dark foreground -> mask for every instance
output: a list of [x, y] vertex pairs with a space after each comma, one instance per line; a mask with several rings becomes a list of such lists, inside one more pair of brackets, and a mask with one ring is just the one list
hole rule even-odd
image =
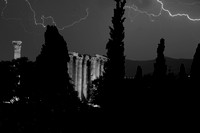
[[152, 131], [171, 131], [169, 132], [176, 131], [187, 130], [189, 131], [194, 130], [198, 127], [199, 113], [199, 107], [197, 94], [194, 92], [182, 92], [170, 94], [171, 93], [162, 91], [163, 92], [145, 91], [138, 91], [138, 93], [132, 94], [132, 97], [128, 97], [124, 100], [124, 104], [120, 107], [122, 108], [116, 107], [115, 109], [105, 110], [101, 108], [88, 107], [80, 107], [75, 110], [64, 110], [60, 111], [51, 108], [44, 105], [34, 104], [1, 104], [0, 111], [0, 133], [57, 133], [78, 132], [82, 133], [87, 132], [117, 132]]

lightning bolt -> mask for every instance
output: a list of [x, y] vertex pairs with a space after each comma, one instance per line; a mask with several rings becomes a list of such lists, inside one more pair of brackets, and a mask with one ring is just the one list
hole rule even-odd
[[76, 24], [77, 24], [84, 20], [88, 18], [89, 14], [89, 8], [86, 8], [86, 15], [82, 18], [78, 19], [80, 20], [75, 21], [72, 23], [68, 25], [64, 26], [60, 28], [58, 27], [53, 17], [51, 16], [46, 17], [43, 15], [41, 16], [42, 22], [43, 23], [38, 23], [36, 17], [36, 13], [34, 9], [32, 7], [29, 1], [27, 0], [25, 0], [28, 4], [30, 8], [33, 13], [34, 17], [33, 16], [35, 25], [40, 25], [45, 28], [46, 27], [45, 23], [44, 25], [45, 19], [51, 19], [53, 24], [56, 26], [57, 26], [58, 30], [63, 30], [67, 28], [69, 28], [75, 25]]
[[[184, 14], [186, 13], [180, 14], [182, 13], [173, 14], [169, 11], [171, 10], [169, 10], [164, 7], [164, 3], [160, 0], [155, 0], [156, 2], [160, 4], [161, 7], [159, 12], [157, 13], [159, 14], [150, 13], [146, 11], [143, 11], [139, 9], [138, 8], [137, 6], [133, 4], [134, 5], [127, 5], [123, 8], [131, 9], [128, 11], [133, 10], [136, 12], [143, 14], [145, 14], [151, 18], [153, 17], [157, 17], [161, 16], [163, 11], [168, 13], [170, 17], [186, 17], [188, 20], [193, 21], [200, 21], [200, 18], [192, 18], [188, 15], [190, 14]], [[192, 3], [193, 6], [195, 3]], [[150, 20], [154, 21], [153, 19]], [[130, 18], [130, 15], [129, 16]]]
[[[65, 29], [68, 28], [72, 27], [77, 24], [87, 19], [89, 15], [89, 8], [86, 8], [86, 15], [78, 20], [77, 20], [72, 23], [68, 25], [66, 25], [62, 27], [57, 26], [57, 24], [53, 17], [51, 16], [49, 16], [45, 17], [45, 15], [41, 15], [41, 20], [42, 20], [41, 24], [40, 22], [37, 22], [36, 16], [36, 12], [33, 8], [30, 2], [28, 1], [30, 0], [24, 0], [28, 5], [30, 9], [33, 14], [34, 23], [37, 27], [39, 25], [43, 27], [44, 28], [46, 28], [46, 25], [44, 24], [46, 19], [51, 19], [53, 24], [54, 25], [59, 29], [57, 30], [61, 30], [60, 31]], [[3, 0], [5, 3], [5, 5], [1, 12], [1, 17], [5, 20], [11, 20], [22, 21], [22, 18], [5, 18], [4, 16], [4, 12], [7, 7], [8, 3], [8, 0]], [[26, 33], [27, 32], [29, 32], [25, 30], [27, 29], [23, 26], [22, 22], [21, 24], [23, 27]]]

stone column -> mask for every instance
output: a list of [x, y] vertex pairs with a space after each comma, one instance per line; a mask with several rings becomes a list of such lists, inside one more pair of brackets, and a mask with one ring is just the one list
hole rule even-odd
[[84, 56], [83, 65], [83, 72], [82, 76], [83, 74], [82, 79], [82, 95], [86, 100], [87, 98], [87, 89], [88, 85], [87, 87], [88, 80], [87, 76], [88, 74], [88, 70], [87, 66], [88, 68], [87, 64], [89, 59], [89, 56], [87, 55]]
[[96, 65], [96, 78], [99, 78], [100, 74], [100, 60], [101, 59], [97, 58]]
[[[86, 83], [87, 85], [90, 84], [92, 80], [91, 81], [92, 70], [91, 72], [92, 69], [91, 58], [90, 56], [87, 62], [87, 82]], [[88, 85], [87, 88], [84, 90], [83, 91], [84, 94], [87, 98], [88, 87]]]
[[104, 68], [105, 63], [108, 61], [108, 58], [104, 56], [102, 56], [102, 68], [101, 72], [102, 70], [101, 74], [102, 72], [102, 76], [105, 71]]
[[100, 71], [99, 69], [100, 73], [100, 77], [102, 74], [103, 64], [101, 59], [100, 61]]
[[75, 90], [78, 91], [78, 87], [77, 89], [78, 85], [78, 64], [79, 60], [78, 62], [78, 57], [76, 57], [75, 64], [75, 79], [74, 83], [75, 87]]
[[[77, 57], [73, 56], [72, 63], [72, 78], [73, 84], [74, 86], [75, 87], [76, 75], [76, 58]], [[75, 89], [75, 88], [74, 88], [74, 89]]]
[[70, 57], [70, 61], [68, 63], [68, 73], [71, 79], [74, 77], [72, 77], [73, 73], [73, 55], [70, 54], [69, 57]]
[[91, 62], [91, 79], [92, 81], [96, 79], [96, 71], [95, 73], [96, 69], [95, 71], [96, 67], [96, 57], [92, 57]]
[[[78, 53], [73, 52], [69, 52], [70, 58], [70, 65], [68, 66], [72, 66], [71, 67], [69, 71], [69, 74], [72, 79], [72, 82], [74, 86], [75, 91], [77, 91], [77, 68], [78, 62], [77, 57], [78, 59]], [[70, 73], [71, 70], [71, 75]]]
[[22, 58], [21, 57], [21, 49], [22, 41], [12, 41], [12, 43], [14, 46], [14, 59]]
[[83, 57], [82, 56], [78, 56], [78, 76], [77, 85], [78, 95], [81, 100], [82, 85], [82, 65]]

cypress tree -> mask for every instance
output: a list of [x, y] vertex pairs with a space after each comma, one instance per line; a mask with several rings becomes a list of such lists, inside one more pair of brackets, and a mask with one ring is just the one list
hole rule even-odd
[[114, 16], [112, 17], [112, 21], [113, 27], [109, 27], [110, 29], [110, 38], [106, 46], [107, 51], [107, 55], [108, 61], [105, 63], [104, 68], [105, 73], [104, 74], [104, 85], [101, 85], [102, 90], [101, 91], [103, 106], [106, 106], [106, 108], [113, 108], [111, 107], [112, 105], [115, 107], [119, 105], [120, 100], [123, 100], [120, 97], [124, 88], [123, 87], [123, 82], [125, 74], [125, 65], [124, 67], [125, 62], [124, 49], [124, 44], [123, 40], [125, 36], [123, 22], [126, 20], [123, 16], [125, 11], [124, 7], [126, 2], [126, 0], [115, 0], [116, 4], [116, 8], [114, 10]]
[[158, 43], [157, 54], [156, 63], [154, 63], [154, 72], [153, 74], [155, 79], [158, 80], [162, 80], [166, 77], [167, 67], [165, 63], [164, 51], [165, 47], [165, 41], [162, 37], [159, 44]]
[[105, 72], [114, 79], [115, 77], [115, 80], [124, 80], [125, 70], [124, 62], [125, 64], [124, 48], [124, 44], [123, 40], [125, 36], [123, 23], [125, 20], [125, 18], [123, 16], [125, 11], [124, 7], [126, 2], [125, 0], [115, 0], [116, 2], [116, 7], [114, 10], [114, 17], [112, 17], [112, 19], [113, 27], [109, 27], [110, 29], [110, 37], [109, 41], [106, 46], [107, 52], [108, 61], [105, 65]]

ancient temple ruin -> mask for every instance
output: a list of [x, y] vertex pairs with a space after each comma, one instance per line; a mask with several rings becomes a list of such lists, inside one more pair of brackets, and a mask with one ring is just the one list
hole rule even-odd
[[87, 55], [81, 55], [77, 53], [73, 52], [69, 52], [70, 60], [70, 61], [68, 64], [68, 72], [70, 76], [72, 79], [73, 84], [75, 85], [75, 89], [78, 93], [79, 98], [81, 99], [86, 98], [87, 100], [87, 95], [88, 83], [92, 83], [90, 82], [96, 79], [101, 75], [103, 74], [104, 70], [104, 64], [107, 60], [108, 59], [104, 56], [100, 55], [91, 56]]

